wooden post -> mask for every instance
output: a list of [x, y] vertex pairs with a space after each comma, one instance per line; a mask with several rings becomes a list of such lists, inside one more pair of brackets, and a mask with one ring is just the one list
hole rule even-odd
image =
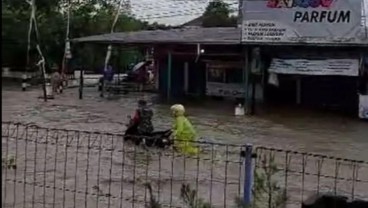
[[83, 88], [84, 82], [83, 73], [84, 75], [83, 70], [83, 68], [81, 68], [80, 71], [80, 79], [79, 94], [79, 99], [83, 99]]
[[186, 62], [184, 64], [184, 91], [186, 95], [188, 94], [189, 82], [189, 64], [190, 63]]
[[167, 75], [167, 100], [170, 100], [171, 96], [171, 80], [172, 64], [172, 56], [171, 51], [168, 51], [168, 58]]

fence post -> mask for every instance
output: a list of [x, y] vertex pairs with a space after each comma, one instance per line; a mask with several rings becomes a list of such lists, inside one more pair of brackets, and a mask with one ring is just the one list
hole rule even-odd
[[79, 80], [80, 78], [79, 85], [79, 99], [83, 99], [83, 91], [84, 79], [83, 74], [84, 76], [84, 71], [82, 67], [80, 70]]
[[22, 91], [26, 91], [27, 85], [27, 78], [28, 78], [26, 73], [22, 74]]
[[244, 184], [243, 189], [244, 187], [243, 194], [243, 198], [244, 202], [247, 207], [251, 205], [252, 190], [253, 180], [253, 168], [252, 159], [253, 151], [253, 147], [251, 144], [247, 144], [246, 146], [245, 153], [245, 162], [244, 167], [245, 173]]

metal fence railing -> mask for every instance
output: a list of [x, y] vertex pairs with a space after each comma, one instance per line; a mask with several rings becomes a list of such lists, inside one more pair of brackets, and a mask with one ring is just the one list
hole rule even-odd
[[335, 196], [340, 196], [345, 197], [350, 200], [368, 200], [368, 162], [345, 159], [316, 154], [262, 147], [257, 147], [253, 153], [257, 156], [255, 160], [253, 193], [254, 197], [253, 204], [261, 204], [266, 203], [268, 207], [301, 207], [302, 202], [312, 197], [325, 194]]
[[171, 149], [160, 150], [153, 148], [144, 148], [123, 142], [123, 135], [107, 133], [45, 128], [33, 125], [8, 122], [2, 122], [2, 207], [83, 207], [87, 208], [108, 207], [149, 207], [151, 197], [147, 184], [152, 187], [154, 196], [163, 207], [186, 207], [182, 196], [182, 185], [189, 185], [195, 191], [193, 195], [209, 203], [214, 207], [238, 207], [236, 198], [247, 201], [251, 200], [253, 207], [301, 207], [301, 202], [312, 195], [328, 192], [338, 195], [345, 195], [351, 198], [368, 199], [368, 162], [356, 161], [311, 154], [244, 145], [235, 145], [205, 142], [197, 142], [202, 151], [198, 156], [184, 156]]
[[180, 197], [182, 184], [190, 184], [192, 189], [197, 190], [197, 194], [204, 200], [218, 207], [231, 207], [235, 197], [240, 196], [242, 188], [242, 181], [243, 159], [240, 155], [244, 147], [233, 145], [224, 145], [212, 143], [202, 144], [203, 153], [194, 157], [180, 155], [171, 150], [158, 150], [153, 148], [149, 150], [123, 142], [122, 135], [57, 129], [51, 129], [28, 125], [2, 122], [2, 148], [3, 166], [2, 171], [3, 184], [2, 207], [121, 207], [143, 207], [149, 202], [150, 196], [146, 187], [147, 183], [151, 184], [155, 198], [165, 207], [183, 207], [183, 201]]

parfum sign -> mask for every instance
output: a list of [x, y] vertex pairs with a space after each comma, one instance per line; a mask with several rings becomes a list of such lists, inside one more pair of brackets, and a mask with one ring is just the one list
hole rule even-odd
[[361, 0], [256, 0], [245, 0], [243, 3], [243, 13], [242, 38], [243, 42], [251, 42], [292, 43], [296, 42], [309, 43], [313, 43], [364, 44], [368, 44], [367, 35], [361, 24], [362, 12], [362, 4]]

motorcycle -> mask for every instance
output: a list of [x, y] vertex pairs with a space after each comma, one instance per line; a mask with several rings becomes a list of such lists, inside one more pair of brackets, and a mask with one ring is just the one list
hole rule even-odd
[[143, 134], [139, 134], [137, 129], [138, 125], [137, 124], [133, 122], [132, 117], [128, 116], [129, 123], [127, 124], [127, 128], [124, 134], [124, 141], [129, 141], [133, 142], [137, 146], [142, 144], [143, 145], [149, 147], [166, 148], [172, 145], [174, 141], [170, 138], [172, 133], [172, 131], [171, 130], [159, 131], [154, 131], [154, 132], [142, 135]]

